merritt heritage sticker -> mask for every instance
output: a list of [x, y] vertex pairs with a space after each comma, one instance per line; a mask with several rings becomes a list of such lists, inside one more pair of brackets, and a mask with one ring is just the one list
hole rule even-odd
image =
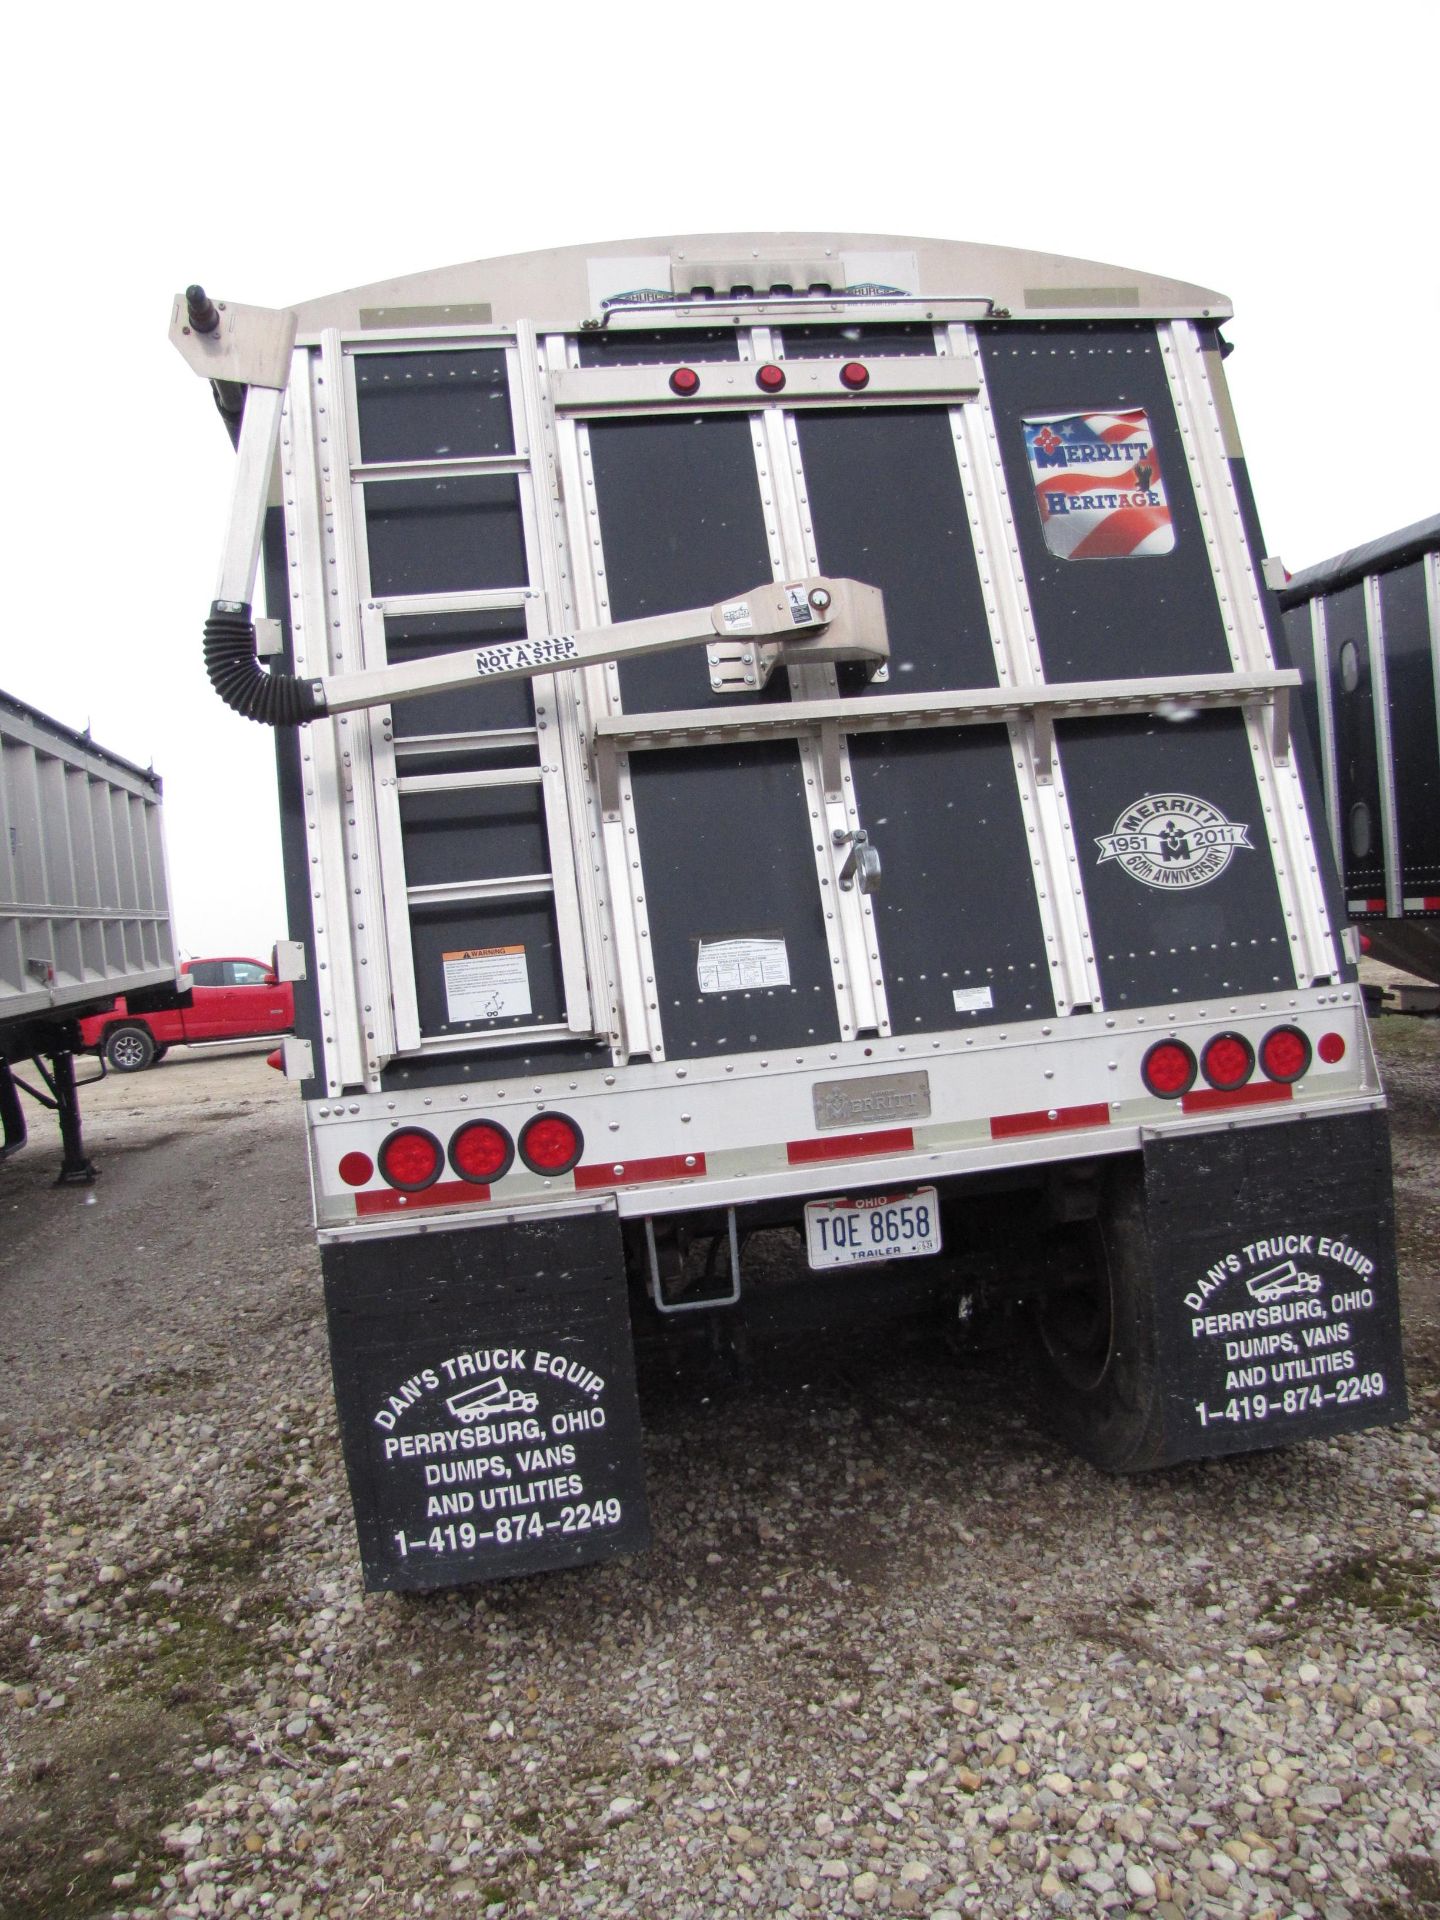
[[1121, 813], [1111, 834], [1097, 837], [1100, 853], [1097, 865], [1116, 859], [1133, 878], [1159, 891], [1192, 888], [1211, 882], [1226, 870], [1237, 849], [1253, 850], [1248, 825], [1229, 821], [1219, 808], [1193, 795], [1173, 793], [1145, 796]]
[[1048, 551], [1067, 560], [1143, 558], [1173, 552], [1175, 535], [1151, 427], [1144, 409], [1025, 417], [1022, 424], [1038, 510]]

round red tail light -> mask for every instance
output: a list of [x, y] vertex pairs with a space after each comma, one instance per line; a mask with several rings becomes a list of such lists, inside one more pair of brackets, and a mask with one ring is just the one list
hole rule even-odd
[[372, 1177], [374, 1170], [373, 1163], [369, 1155], [359, 1151], [349, 1151], [341, 1157], [338, 1167], [339, 1178], [347, 1184], [357, 1187], [365, 1185]]
[[1189, 1047], [1175, 1040], [1164, 1040], [1152, 1046], [1144, 1057], [1141, 1070], [1145, 1086], [1155, 1096], [1168, 1099], [1179, 1098], [1193, 1086], [1197, 1071], [1196, 1060]]
[[700, 377], [695, 370], [686, 365], [675, 369], [670, 375], [669, 384], [672, 391], [681, 396], [691, 396], [700, 389]]
[[583, 1151], [583, 1135], [572, 1120], [560, 1113], [541, 1113], [532, 1118], [520, 1132], [518, 1150], [523, 1161], [534, 1172], [545, 1175], [554, 1175], [566, 1173], [577, 1164]]
[[758, 369], [756, 375], [756, 383], [763, 390], [769, 392], [777, 392], [783, 389], [786, 384], [786, 374], [781, 367], [773, 363], [764, 363]]
[[1272, 1030], [1260, 1044], [1260, 1064], [1265, 1074], [1273, 1081], [1289, 1083], [1299, 1080], [1309, 1068], [1311, 1061], [1311, 1047], [1307, 1036], [1297, 1028], [1286, 1025]]
[[506, 1130], [491, 1122], [480, 1120], [468, 1124], [455, 1133], [450, 1142], [448, 1155], [451, 1167], [460, 1178], [476, 1184], [487, 1184], [501, 1178], [509, 1169], [514, 1159], [514, 1146]]
[[1227, 1032], [1215, 1036], [1204, 1048], [1201, 1058], [1201, 1070], [1210, 1087], [1222, 1091], [1235, 1091], [1246, 1083], [1254, 1072], [1255, 1058], [1251, 1044], [1239, 1033]]
[[389, 1135], [380, 1147], [378, 1157], [380, 1173], [391, 1186], [404, 1191], [419, 1191], [431, 1185], [438, 1179], [445, 1162], [439, 1140], [423, 1129], [406, 1126]]
[[1327, 1064], [1336, 1064], [1345, 1057], [1347, 1049], [1346, 1041], [1343, 1035], [1334, 1031], [1323, 1034], [1318, 1043], [1317, 1050], [1322, 1061]]
[[861, 363], [851, 361], [841, 366], [839, 377], [842, 385], [852, 391], [862, 390], [869, 384], [870, 376], [868, 369]]

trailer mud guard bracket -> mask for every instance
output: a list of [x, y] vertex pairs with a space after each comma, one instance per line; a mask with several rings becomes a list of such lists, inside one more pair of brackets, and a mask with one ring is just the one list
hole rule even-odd
[[1153, 1281], [1156, 1358], [1163, 1405], [1163, 1458], [1154, 1464], [1230, 1454], [1403, 1421], [1408, 1415], [1401, 1344], [1387, 1115], [1380, 1109], [1214, 1133], [1152, 1137], [1144, 1145], [1145, 1212]]
[[424, 1590], [574, 1566], [648, 1546], [649, 1531], [622, 1240], [616, 1215], [594, 1213], [476, 1229], [343, 1243], [321, 1250], [333, 1374], [366, 1587], [372, 1590]]

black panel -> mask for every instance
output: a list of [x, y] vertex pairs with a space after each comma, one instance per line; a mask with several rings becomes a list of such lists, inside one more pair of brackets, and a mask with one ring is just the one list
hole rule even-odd
[[580, 1564], [647, 1546], [649, 1535], [622, 1240], [613, 1216], [380, 1239], [322, 1250], [332, 1367], [345, 1458], [367, 1588], [421, 1590]]
[[486, 475], [428, 480], [375, 482], [364, 489], [372, 591], [378, 596], [487, 590], [525, 586], [527, 577], [517, 478], [510, 475]]
[[[860, 818], [882, 858], [882, 886], [871, 896], [893, 1031], [937, 1031], [1054, 1014], [1054, 995], [1008, 737], [1001, 730], [959, 729], [893, 736], [863, 735], [851, 739], [851, 759]], [[980, 999], [988, 989], [993, 1005], [956, 1008], [954, 994]]]
[[411, 887], [528, 874], [549, 873], [550, 865], [539, 783], [401, 794], [399, 802], [406, 876]]
[[[631, 755], [631, 772], [640, 845], [643, 853], [652, 954], [662, 1023], [669, 1056], [751, 1051], [756, 1046], [813, 1044], [839, 1037], [830, 959], [814, 870], [813, 842], [799, 759], [793, 742], [710, 748], [694, 753], [659, 751]], [[747, 991], [701, 993], [698, 982], [699, 943], [754, 937], [784, 937], [791, 985]]]
[[[558, 945], [550, 901], [544, 899], [414, 910], [411, 925], [417, 1001], [421, 1031], [428, 1037], [519, 1028], [563, 1021], [566, 1016]], [[523, 946], [532, 1011], [491, 1019], [450, 1019], [446, 990], [445, 955]]]
[[1314, 655], [1310, 604], [1305, 603], [1300, 606], [1286, 611], [1283, 620], [1291, 660], [1299, 669], [1302, 679], [1299, 701], [1300, 713], [1318, 764], [1321, 756], [1322, 742], [1318, 688], [1315, 681]]
[[1381, 898], [1386, 894], [1375, 713], [1363, 582], [1325, 599], [1326, 646], [1334, 722], [1342, 870], [1348, 898]]
[[934, 328], [926, 323], [898, 324], [863, 326], [786, 326], [781, 334], [785, 357], [793, 359], [855, 357], [860, 359], [886, 357], [935, 357]]
[[[948, 414], [942, 409], [868, 409], [849, 411], [804, 411], [795, 416], [821, 570], [882, 588], [891, 650], [889, 693], [906, 694], [965, 687], [995, 687], [997, 675]], [[870, 691], [858, 673], [846, 691]]]
[[[1193, 492], [1153, 325], [1103, 324], [980, 328], [982, 360], [994, 410], [1046, 678], [1052, 681], [1231, 671], [1231, 662]], [[1023, 418], [1049, 414], [1119, 410], [1144, 407], [1149, 420], [1175, 533], [1174, 551], [1149, 557], [1066, 560], [1048, 551], [1037, 506], [1022, 425]]]
[[[590, 441], [604, 552], [610, 617], [617, 622], [714, 603], [769, 581], [773, 572], [761, 505], [749, 420], [741, 417], [687, 416], [597, 422], [590, 427]], [[619, 669], [624, 708], [631, 713], [713, 705], [703, 644], [621, 664]], [[784, 673], [775, 675], [763, 698], [786, 697]]]
[[1145, 1190], [1157, 1358], [1165, 1398], [1163, 1462], [1223, 1455], [1402, 1421], [1408, 1412], [1400, 1332], [1387, 1124], [1383, 1112], [1296, 1119], [1284, 1125], [1150, 1137], [1145, 1144]]
[[547, 1039], [537, 1044], [531, 1037], [520, 1035], [512, 1046], [487, 1049], [482, 1053], [437, 1054], [414, 1060], [396, 1060], [381, 1069], [381, 1087], [387, 1091], [402, 1088], [448, 1087], [465, 1081], [490, 1084], [511, 1074], [522, 1075], [532, 1084], [542, 1077], [611, 1065], [611, 1049], [608, 1041], [597, 1042], [574, 1036], [568, 1040]]
[[587, 332], [578, 337], [579, 362], [583, 367], [667, 364], [697, 364], [739, 360], [738, 336], [734, 329], [715, 329]]
[[[439, 733], [529, 728], [534, 726], [532, 683], [527, 680], [490, 682], [477, 678], [474, 685], [396, 702], [393, 707], [394, 733], [397, 738]], [[387, 619], [385, 626], [387, 660], [392, 664], [408, 664], [423, 657], [472, 651], [481, 646], [526, 638], [525, 618], [519, 609]]]
[[514, 444], [504, 352], [498, 349], [469, 348], [410, 354], [356, 354], [354, 358], [362, 458], [365, 463], [467, 458], [514, 453]]
[[1440, 740], [1437, 736], [1435, 669], [1430, 641], [1424, 566], [1420, 563], [1381, 576], [1379, 584], [1387, 675], [1403, 896], [1440, 895]]
[[[1153, 718], [1065, 722], [1056, 728], [1104, 1000], [1108, 1007], [1154, 1004], [1293, 987], [1296, 983], [1243, 717], [1223, 711], [1176, 724]], [[1233, 828], [1245, 828], [1248, 845], [1226, 845], [1236, 835], [1198, 823], [1185, 805], [1149, 807], [1140, 833], [1166, 843], [1157, 852], [1132, 856], [1156, 875], [1158, 884], [1149, 884], [1103, 844], [1118, 833], [1130, 833], [1125, 818], [1138, 804], [1170, 796], [1207, 802]]]

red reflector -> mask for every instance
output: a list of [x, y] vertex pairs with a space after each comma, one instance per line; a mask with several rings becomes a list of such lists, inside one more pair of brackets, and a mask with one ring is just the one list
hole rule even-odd
[[703, 1176], [707, 1170], [704, 1154], [681, 1156], [664, 1156], [613, 1163], [578, 1166], [575, 1171], [575, 1185], [578, 1190]]
[[1336, 1064], [1345, 1057], [1347, 1048], [1344, 1036], [1336, 1032], [1328, 1032], [1319, 1039], [1317, 1050], [1322, 1061], [1327, 1064]]
[[357, 1216], [403, 1212], [418, 1208], [431, 1208], [486, 1200], [490, 1197], [489, 1188], [461, 1181], [437, 1182], [418, 1192], [399, 1192], [386, 1189], [375, 1189], [355, 1194], [355, 1204]]
[[788, 1162], [792, 1165], [863, 1156], [871, 1154], [912, 1150], [914, 1146], [913, 1130], [902, 1128], [789, 1142], [786, 1149]]
[[542, 1175], [554, 1175], [567, 1172], [577, 1164], [583, 1151], [583, 1136], [573, 1121], [559, 1113], [543, 1113], [531, 1119], [521, 1131], [518, 1146], [521, 1157], [531, 1170]]
[[839, 378], [843, 386], [852, 391], [860, 391], [868, 385], [870, 378], [869, 371], [863, 364], [851, 361], [841, 366]]
[[1288, 1084], [1300, 1079], [1309, 1067], [1311, 1059], [1311, 1045], [1305, 1034], [1297, 1028], [1287, 1025], [1272, 1030], [1261, 1043], [1260, 1062], [1262, 1069], [1271, 1080]]
[[786, 374], [780, 366], [772, 363], [765, 363], [758, 368], [756, 375], [756, 383], [763, 390], [769, 392], [779, 392], [786, 384]]
[[378, 1157], [381, 1174], [390, 1185], [407, 1192], [418, 1191], [433, 1184], [438, 1178], [444, 1163], [439, 1142], [424, 1129], [401, 1128], [387, 1137], [380, 1147]]
[[1241, 1034], [1231, 1032], [1215, 1036], [1204, 1048], [1201, 1058], [1201, 1070], [1210, 1087], [1223, 1091], [1233, 1091], [1247, 1083], [1254, 1070], [1254, 1053], [1249, 1043]]
[[1362, 931], [1360, 934], [1360, 946], [1362, 953], [1367, 953], [1371, 951], [1372, 943], [1370, 936]]
[[282, 1048], [277, 1048], [266, 1056], [266, 1063], [270, 1068], [284, 1073], [284, 1057]]
[[1141, 1074], [1145, 1085], [1152, 1094], [1162, 1098], [1177, 1098], [1183, 1096], [1194, 1083], [1197, 1070], [1195, 1058], [1189, 1047], [1178, 1041], [1166, 1040], [1151, 1047], [1142, 1063]]
[[700, 388], [700, 380], [698, 373], [687, 365], [674, 369], [670, 376], [669, 385], [676, 394], [684, 396], [694, 395]]
[[992, 1138], [997, 1139], [1051, 1131], [1110, 1124], [1110, 1111], [1107, 1102], [1011, 1114], [992, 1117], [989, 1124]]
[[1184, 1112], [1202, 1112], [1228, 1108], [1288, 1101], [1293, 1098], [1293, 1088], [1288, 1084], [1279, 1084], [1263, 1081], [1255, 1081], [1232, 1091], [1203, 1088], [1186, 1093], [1180, 1102]]
[[514, 1148], [511, 1139], [504, 1129], [491, 1122], [482, 1120], [466, 1124], [451, 1138], [448, 1155], [451, 1167], [462, 1179], [477, 1183], [486, 1183], [504, 1176], [513, 1162]]
[[374, 1171], [373, 1162], [367, 1154], [357, 1151], [351, 1151], [341, 1157], [338, 1167], [338, 1172], [341, 1180], [352, 1186], [364, 1186], [371, 1178]]

